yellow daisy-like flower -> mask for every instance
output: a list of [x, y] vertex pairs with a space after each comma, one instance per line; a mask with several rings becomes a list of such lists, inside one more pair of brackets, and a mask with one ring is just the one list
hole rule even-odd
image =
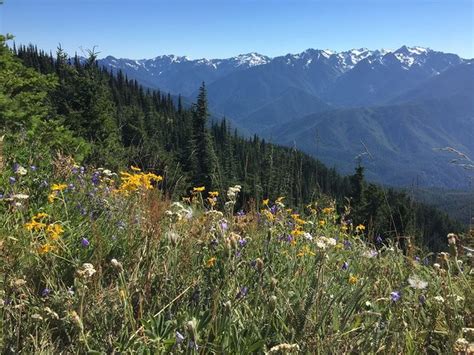
[[46, 254], [55, 250], [56, 250], [56, 247], [50, 244], [51, 243], [47, 243], [42, 245], [37, 249], [39, 254]]
[[262, 202], [262, 203], [264, 206], [268, 206], [269, 202], [269, 199], [264, 199]]
[[303, 235], [304, 235], [304, 231], [302, 230], [300, 226], [296, 226], [295, 229], [294, 228], [291, 232], [291, 236], [292, 235], [296, 237]]
[[57, 197], [55, 193], [52, 193], [48, 195], [48, 201], [49, 203], [53, 203], [56, 198], [57, 200]]
[[49, 224], [46, 230], [51, 239], [56, 240], [64, 233], [64, 230], [61, 225], [57, 224]]
[[363, 231], [367, 228], [362, 224], [359, 224], [356, 228], [356, 231], [361, 232], [359, 231]]
[[67, 184], [53, 184], [51, 187], [51, 191], [62, 191], [66, 189], [67, 188]]
[[146, 173], [131, 174], [127, 172], [121, 172], [121, 179], [122, 181], [120, 186], [116, 192], [121, 193], [127, 195], [131, 192], [136, 191], [140, 189], [151, 190], [153, 187], [153, 182], [159, 182], [163, 180], [162, 176], [151, 173]]
[[33, 220], [43, 219], [49, 217], [49, 215], [45, 213], [40, 212], [42, 213], [37, 213], [36, 215], [32, 217], [32, 221]]
[[320, 220], [318, 224], [319, 224], [319, 226], [323, 227], [326, 223], [326, 221], [324, 220]]
[[206, 265], [209, 269], [210, 268], [214, 267], [217, 260], [217, 258], [215, 257], [211, 257], [211, 258], [207, 260]]
[[348, 280], [349, 283], [353, 285], [357, 283], [358, 282], [358, 278], [356, 276], [350, 275], [349, 279]]
[[195, 187], [193, 188], [193, 192], [197, 193], [205, 191], [205, 186], [200, 186], [202, 187]]
[[219, 192], [217, 191], [213, 191], [209, 192], [209, 197], [214, 198], [218, 197], [219, 196]]
[[39, 231], [45, 228], [46, 228], [46, 224], [38, 222], [37, 221], [33, 219], [32, 221], [27, 223], [24, 225], [27, 230], [30, 231]]
[[321, 211], [325, 214], [329, 214], [333, 212], [334, 212], [334, 208], [328, 207], [326, 208], [325, 208]]

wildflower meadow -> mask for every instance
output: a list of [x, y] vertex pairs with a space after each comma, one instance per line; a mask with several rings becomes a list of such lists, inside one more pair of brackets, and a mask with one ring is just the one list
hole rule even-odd
[[245, 187], [235, 185], [224, 191], [207, 191], [204, 186], [196, 186], [179, 200], [171, 201], [160, 186], [166, 181], [158, 172], [146, 172], [134, 167], [122, 172], [80, 166], [66, 157], [45, 168], [17, 165], [3, 172], [0, 205], [0, 346], [3, 353], [97, 353], [244, 354], [393, 353], [466, 354], [474, 352], [473, 283], [472, 255], [465, 244], [468, 236], [451, 234], [446, 237], [446, 253], [434, 254], [409, 244], [403, 249], [396, 240], [368, 239], [368, 227], [350, 222], [348, 209], [340, 211], [330, 199], [317, 201], [295, 210], [285, 205], [285, 195], [273, 200], [265, 198], [246, 208], [238, 205], [238, 197]]

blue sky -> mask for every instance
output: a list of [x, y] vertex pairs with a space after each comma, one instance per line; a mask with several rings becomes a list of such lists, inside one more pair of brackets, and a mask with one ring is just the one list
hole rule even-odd
[[256, 0], [38, 0], [3, 0], [4, 5], [0, 5], [0, 32], [15, 34], [17, 43], [33, 43], [46, 50], [55, 50], [59, 42], [70, 54], [97, 46], [101, 58], [107, 55], [131, 58], [149, 58], [164, 54], [188, 55], [192, 58], [221, 58], [254, 51], [271, 56], [300, 52], [308, 48], [343, 50], [362, 47], [395, 49], [404, 44], [425, 46], [437, 50], [456, 53], [466, 58], [474, 58], [474, 0]]

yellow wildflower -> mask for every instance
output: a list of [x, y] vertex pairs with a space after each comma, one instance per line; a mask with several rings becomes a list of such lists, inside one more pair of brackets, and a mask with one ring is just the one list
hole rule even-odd
[[51, 191], [62, 191], [66, 189], [67, 188], [67, 184], [53, 184], [51, 187]]
[[358, 282], [358, 278], [356, 276], [350, 275], [348, 282], [353, 285], [357, 283]]
[[219, 192], [217, 191], [211, 191], [210, 193], [209, 191], [209, 195], [211, 198], [215, 198], [219, 196]]
[[214, 267], [215, 263], [216, 263], [217, 259], [216, 257], [211, 257], [211, 258], [207, 260], [206, 265], [209, 268]]
[[205, 186], [200, 186], [202, 187], [195, 187], [193, 188], [193, 192], [197, 193], [205, 191]]
[[302, 225], [306, 223], [305, 221], [300, 218], [296, 218], [295, 221], [297, 224]]
[[306, 245], [300, 250], [300, 251], [297, 255], [298, 257], [307, 256], [305, 255], [312, 256], [317, 255]]
[[159, 182], [163, 180], [163, 177], [152, 173], [144, 173], [132, 174], [125, 172], [121, 172], [121, 178], [122, 182], [117, 192], [127, 195], [128, 193], [136, 191], [140, 189], [144, 189], [149, 190], [153, 188], [153, 182]]
[[42, 213], [37, 213], [36, 215], [32, 217], [32, 221], [33, 220], [41, 219], [49, 217], [49, 215], [45, 213], [40, 212]]
[[54, 251], [56, 248], [52, 245], [49, 243], [45, 243], [47, 244], [44, 244], [39, 247], [38, 248], [38, 253], [41, 254], [45, 254]]
[[32, 231], [39, 231], [45, 228], [46, 226], [46, 224], [35, 221], [37, 220], [32, 219], [32, 221], [27, 223], [24, 225], [27, 230]]
[[264, 199], [262, 202], [262, 203], [264, 206], [268, 206], [269, 202], [269, 199]]
[[334, 212], [334, 208], [328, 207], [326, 208], [325, 208], [321, 211], [325, 214], [329, 214], [333, 212]]
[[64, 230], [61, 225], [57, 224], [52, 224], [48, 225], [46, 230], [51, 239], [56, 240], [59, 238], [64, 231]]
[[304, 231], [302, 230], [300, 226], [296, 226], [291, 232], [291, 236], [292, 235], [296, 237], [302, 235], [304, 235]]
[[49, 203], [53, 203], [56, 198], [57, 200], [57, 197], [55, 193], [52, 193], [48, 195], [48, 201]]
[[266, 216], [268, 220], [272, 221], [276, 218], [275, 217], [269, 210], [265, 209], [261, 210], [261, 213]]
[[362, 224], [360, 224], [356, 227], [356, 231], [359, 232], [363, 231], [367, 228]]
[[319, 226], [323, 227], [326, 223], [326, 221], [324, 220], [320, 220], [319, 222]]
[[130, 167], [132, 171], [139, 172], [141, 172], [141, 169], [132, 165], [131, 167]]
[[342, 231], [345, 232], [349, 229], [348, 228], [346, 225], [342, 225], [341, 228]]

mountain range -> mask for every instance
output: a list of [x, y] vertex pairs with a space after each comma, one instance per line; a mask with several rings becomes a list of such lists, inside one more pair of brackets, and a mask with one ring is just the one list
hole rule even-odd
[[201, 83], [206, 83], [210, 108], [214, 116], [227, 118], [243, 133], [260, 135], [276, 143], [293, 146], [303, 150], [343, 172], [349, 172], [360, 159], [367, 170], [368, 177], [372, 180], [397, 186], [405, 186], [417, 181], [420, 185], [455, 188], [465, 187], [470, 171], [448, 164], [452, 157], [436, 149], [449, 146], [474, 157], [474, 61], [461, 58], [457, 55], [432, 50], [428, 48], [403, 46], [396, 50], [370, 50], [363, 48], [340, 52], [326, 50], [310, 49], [298, 54], [289, 54], [272, 58], [256, 53], [245, 54], [226, 59], [204, 59], [192, 60], [184, 56], [166, 55], [143, 60], [120, 59], [108, 56], [98, 63], [112, 71], [120, 71], [150, 88], [181, 95], [186, 99], [193, 100]]

